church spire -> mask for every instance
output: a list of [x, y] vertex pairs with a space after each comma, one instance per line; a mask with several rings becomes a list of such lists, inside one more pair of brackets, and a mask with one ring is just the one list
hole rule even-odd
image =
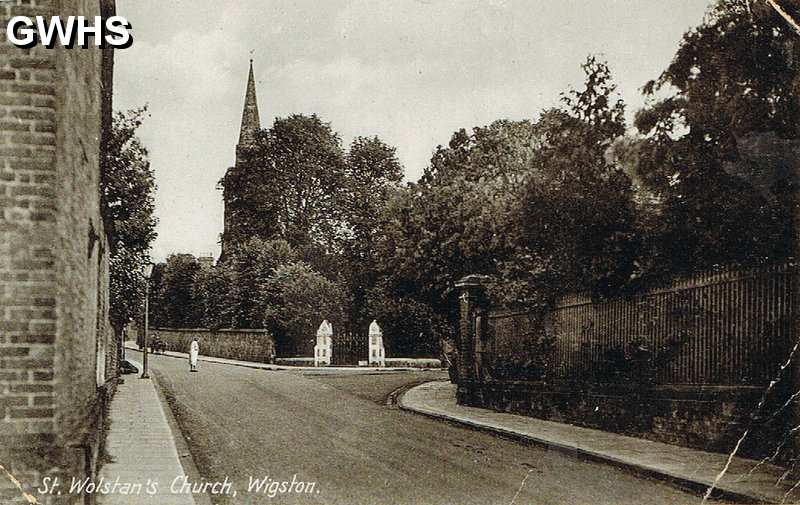
[[256, 94], [256, 89], [253, 68], [253, 61], [251, 58], [250, 63], [249, 73], [241, 125], [238, 147], [244, 147], [252, 145], [254, 141], [256, 132], [260, 129], [260, 122]]

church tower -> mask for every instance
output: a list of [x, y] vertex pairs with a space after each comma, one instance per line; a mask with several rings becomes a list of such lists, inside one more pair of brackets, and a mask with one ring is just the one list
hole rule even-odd
[[[236, 158], [235, 165], [227, 169], [225, 180], [234, 171], [239, 170], [242, 161], [248, 150], [254, 148], [257, 132], [261, 129], [253, 67], [253, 60], [251, 59], [250, 64], [238, 142], [236, 148]], [[224, 228], [221, 243], [221, 252], [220, 261], [225, 258], [226, 250], [230, 249], [230, 243], [229, 231], [232, 225], [233, 213], [227, 198], [223, 193], [224, 209]]]
[[251, 58], [247, 85], [239, 138], [236, 150], [236, 164], [238, 165], [243, 152], [254, 145], [256, 133], [260, 130], [260, 122], [253, 68], [253, 61]]

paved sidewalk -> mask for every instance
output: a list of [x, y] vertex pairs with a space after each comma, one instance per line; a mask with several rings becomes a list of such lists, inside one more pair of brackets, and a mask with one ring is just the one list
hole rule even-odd
[[[727, 455], [707, 452], [590, 429], [517, 415], [457, 405], [455, 399], [455, 386], [447, 382], [430, 382], [410, 389], [399, 398], [398, 404], [402, 409], [492, 432], [617, 465], [653, 477], [664, 479], [703, 492], [712, 484], [729, 459]], [[759, 503], [800, 503], [800, 489], [792, 489], [794, 481], [780, 479], [786, 470], [770, 464], [759, 465], [758, 461], [735, 457], [724, 476], [715, 486], [725, 498]]]
[[[166, 416], [152, 379], [140, 379], [138, 375], [124, 375], [125, 382], [119, 385], [111, 405], [110, 417], [111, 423], [107, 441], [107, 451], [114, 462], [103, 464], [100, 477], [107, 482], [132, 483], [141, 483], [141, 494], [111, 494], [98, 496], [98, 505], [196, 505], [191, 495], [170, 493], [170, 486], [175, 478], [185, 475]], [[148, 495], [148, 479], [157, 482], [157, 493]], [[140, 364], [133, 362], [140, 369]]]
[[[277, 371], [314, 371], [321, 372], [330, 371], [360, 373], [369, 372], [421, 371], [428, 370], [442, 370], [438, 368], [389, 367], [357, 367], [353, 366], [347, 367], [328, 366], [320, 367], [298, 366], [289, 366], [238, 360], [199, 355], [198, 361], [203, 362], [222, 364], [258, 369]], [[188, 360], [190, 354], [181, 352], [169, 351], [165, 351], [164, 354], [159, 353], [158, 356], [165, 356], [184, 359]], [[141, 351], [134, 341], [125, 341], [125, 348], [134, 351]]]

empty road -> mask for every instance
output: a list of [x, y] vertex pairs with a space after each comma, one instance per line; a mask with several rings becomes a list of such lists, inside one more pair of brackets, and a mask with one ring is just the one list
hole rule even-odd
[[[203, 480], [230, 484], [231, 491], [211, 496], [212, 504], [301, 504], [354, 505], [413, 504], [459, 505], [526, 504], [544, 505], [647, 504], [700, 504], [700, 498], [656, 481], [636, 477], [610, 466], [577, 459], [561, 452], [530, 446], [415, 415], [384, 404], [386, 395], [400, 385], [444, 376], [440, 372], [356, 373], [262, 371], [226, 365], [201, 363], [200, 373], [190, 373], [185, 360], [155, 356], [149, 362], [159, 385], [163, 388]], [[262, 484], [256, 490], [254, 478]], [[142, 355], [130, 352], [135, 360]]]

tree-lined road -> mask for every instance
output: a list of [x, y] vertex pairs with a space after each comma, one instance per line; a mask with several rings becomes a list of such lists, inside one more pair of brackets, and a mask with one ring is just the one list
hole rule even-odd
[[[577, 459], [559, 452], [533, 447], [408, 413], [384, 405], [385, 396], [400, 385], [443, 377], [440, 372], [365, 373], [297, 372], [271, 372], [202, 362], [200, 373], [189, 373], [186, 361], [168, 357], [153, 356], [150, 361], [153, 372], [166, 394], [202, 477], [211, 481], [231, 480], [237, 496], [218, 495], [211, 498], [217, 504], [313, 503], [330, 505], [389, 504], [538, 504], [699, 504], [700, 498], [657, 482], [638, 478], [611, 467]], [[248, 493], [249, 478], [291, 481], [294, 475], [298, 481], [317, 482], [313, 493], [291, 494]]]

